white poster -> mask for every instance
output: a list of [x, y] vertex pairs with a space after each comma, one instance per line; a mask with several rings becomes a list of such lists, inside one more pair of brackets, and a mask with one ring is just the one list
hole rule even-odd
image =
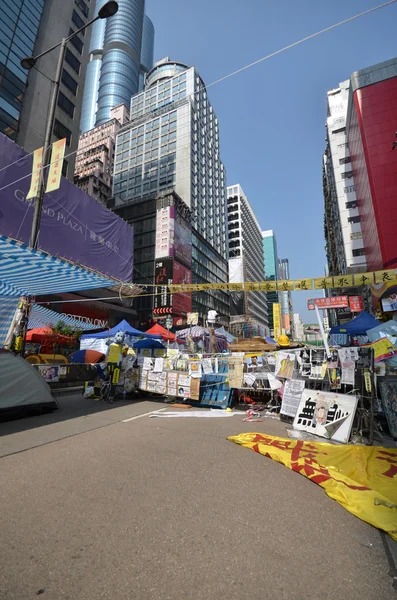
[[163, 372], [164, 362], [163, 358], [157, 357], [156, 359], [155, 357], [154, 368], [154, 372], [159, 373]]
[[168, 373], [167, 384], [167, 394], [171, 396], [176, 396], [177, 394], [177, 377], [178, 377], [177, 373]]
[[179, 386], [184, 387], [189, 387], [190, 390], [190, 383], [191, 379], [189, 375], [187, 375], [179, 374], [178, 379], [178, 388]]
[[283, 384], [282, 383], [282, 382], [277, 379], [272, 373], [268, 373], [266, 374], [269, 382], [270, 389], [272, 390], [276, 390], [281, 388]]
[[355, 363], [358, 359], [358, 349], [353, 347], [351, 348], [342, 348], [338, 350], [339, 359], [341, 364], [342, 369], [341, 376], [341, 383], [354, 386], [355, 382]]
[[143, 357], [143, 361], [142, 368], [145, 370], [150, 371], [153, 365], [153, 363], [152, 359], [147, 357]]
[[212, 366], [211, 358], [204, 358], [202, 362], [202, 366], [204, 374], [211, 374], [213, 373]]
[[284, 388], [284, 390], [280, 412], [285, 415], [295, 417], [299, 407], [302, 396], [303, 391], [305, 387], [305, 381], [291, 379], [286, 381]]
[[349, 394], [340, 394], [329, 392], [324, 392], [317, 390], [310, 390], [304, 389], [302, 396], [293, 424], [294, 429], [300, 430], [343, 443], [348, 443], [357, 406], [357, 397]]

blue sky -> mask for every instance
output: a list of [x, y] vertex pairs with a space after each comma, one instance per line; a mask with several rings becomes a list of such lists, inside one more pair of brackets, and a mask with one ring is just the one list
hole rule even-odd
[[[252, 204], [262, 229], [275, 229], [280, 257], [289, 257], [291, 278], [322, 276], [325, 263], [323, 228], [322, 155], [325, 145], [326, 93], [357, 70], [397, 56], [396, 39], [397, 7], [396, 3], [302, 44], [210, 88], [209, 96], [220, 122], [222, 159], [226, 167], [228, 185], [240, 183]], [[202, 0], [198, 3], [181, 0], [147, 0], [147, 12], [156, 26], [155, 61], [166, 56], [195, 66], [207, 84], [261, 57], [330, 25], [380, 4], [381, 0], [274, 0], [248, 0], [234, 4], [229, 0]], [[294, 308], [307, 322], [314, 319], [306, 309], [306, 300], [317, 293], [294, 293]]]

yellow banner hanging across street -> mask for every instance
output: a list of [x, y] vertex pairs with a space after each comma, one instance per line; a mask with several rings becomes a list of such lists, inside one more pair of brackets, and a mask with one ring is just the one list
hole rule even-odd
[[262, 281], [255, 282], [198, 284], [177, 285], [171, 284], [167, 285], [171, 293], [175, 293], [183, 291], [190, 292], [202, 291], [212, 289], [218, 289], [227, 291], [262, 291], [266, 292], [283, 291], [297, 291], [329, 289], [342, 289], [352, 287], [359, 287], [365, 285], [371, 285], [382, 290], [394, 283], [397, 285], [397, 270], [391, 269], [382, 271], [359, 273], [352, 275], [343, 275], [330, 277], [314, 278], [309, 278], [294, 280]]
[[297, 440], [283, 438], [257, 433], [246, 433], [232, 436], [227, 439], [271, 458], [306, 477], [324, 488], [327, 495], [337, 501], [347, 510], [364, 521], [386, 532], [397, 542], [397, 448], [391, 448], [348, 445], [335, 445], [327, 443]]

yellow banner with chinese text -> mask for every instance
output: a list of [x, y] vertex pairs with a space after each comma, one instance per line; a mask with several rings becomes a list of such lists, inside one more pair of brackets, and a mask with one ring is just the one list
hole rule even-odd
[[269, 457], [303, 475], [324, 488], [327, 495], [338, 502], [351, 513], [370, 524], [386, 532], [397, 542], [397, 487], [395, 483], [397, 475], [397, 448], [390, 448], [348, 445], [335, 445], [327, 443], [288, 439], [257, 433], [246, 433], [235, 436], [230, 436], [229, 440]]
[[57, 141], [52, 144], [51, 158], [49, 171], [48, 176], [46, 189], [46, 193], [54, 191], [59, 189], [61, 179], [63, 162], [64, 158], [66, 142], [66, 138]]
[[34, 151], [33, 156], [32, 176], [29, 190], [26, 199], [30, 199], [36, 197], [38, 193], [40, 181], [43, 151], [43, 148], [39, 148]]
[[313, 279], [302, 279], [298, 280], [295, 280], [295, 290], [299, 291], [304, 290], [312, 290], [313, 288]]

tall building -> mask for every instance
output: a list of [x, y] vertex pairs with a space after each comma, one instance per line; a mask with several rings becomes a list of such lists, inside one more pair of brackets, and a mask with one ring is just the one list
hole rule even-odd
[[358, 218], [361, 222], [363, 244], [362, 255], [366, 257], [366, 263], [369, 270], [397, 267], [397, 212], [396, 208], [397, 186], [397, 149], [392, 149], [397, 137], [397, 58], [352, 73], [351, 80], [347, 121], [347, 134], [358, 204]]
[[[28, 71], [21, 68], [20, 60], [26, 56], [37, 55], [53, 46], [82, 26], [94, 15], [94, 4], [81, 0], [53, 0], [46, 2], [39, 0], [16, 0], [12, 2], [1, 2], [0, 26], [1, 30], [1, 45], [0, 52], [1, 70], [0, 113], [3, 132], [29, 152], [43, 145], [53, 79], [55, 75], [59, 49], [54, 50], [41, 58], [36, 67]], [[66, 154], [70, 154], [77, 149], [82, 92], [88, 55], [88, 42], [91, 33], [89, 27], [84, 34], [80, 34], [68, 43], [63, 67], [53, 134], [55, 139], [67, 138]], [[74, 154], [64, 162], [64, 173], [73, 180], [74, 164]]]
[[[152, 22], [144, 13], [145, 0], [118, 0], [119, 8], [115, 16], [108, 20], [99, 20], [93, 26], [89, 55], [80, 126], [83, 133], [98, 125], [105, 123], [111, 119], [110, 110], [116, 106], [122, 104], [129, 106], [132, 95], [137, 93], [143, 85], [145, 74], [153, 67], [154, 29]], [[101, 8], [108, 0], [96, 0], [96, 11]]]
[[[191, 270], [194, 283], [226, 283], [228, 279], [228, 254], [225, 170], [220, 158], [219, 141], [219, 124], [208, 98], [204, 83], [195, 68], [166, 58], [158, 62], [146, 77], [145, 90], [131, 98], [130, 123], [117, 134], [113, 188], [113, 207], [119, 215], [131, 222], [138, 218], [145, 234], [138, 247], [138, 231], [135, 240], [135, 281], [145, 282], [154, 277], [154, 261], [165, 256], [158, 256], [155, 246], [156, 230], [160, 233], [165, 213], [158, 212], [172, 207], [164, 197], [169, 198], [172, 191], [185, 207], [182, 228], [186, 246], [191, 246]], [[229, 296], [225, 290], [209, 290], [193, 294], [193, 311], [199, 313], [202, 323], [210, 309], [218, 311], [221, 322], [226, 324], [229, 313]], [[172, 239], [167, 247], [170, 254], [174, 252]], [[145, 321], [153, 307], [146, 305]], [[168, 218], [172, 230], [174, 217], [170, 213]], [[189, 225], [191, 213], [194, 218]]]
[[[229, 281], [233, 283], [263, 281], [265, 276], [264, 265], [264, 259], [261, 229], [248, 199], [244, 193], [240, 185], [227, 186], [228, 222], [229, 252]], [[244, 292], [232, 292], [230, 300], [231, 311], [230, 318], [231, 330], [245, 333], [253, 335], [269, 335], [268, 314], [266, 292]]]
[[[289, 335], [293, 335], [293, 313], [292, 296], [290, 291], [279, 291], [279, 296], [281, 308], [281, 327], [284, 332]], [[290, 280], [289, 259], [279, 259], [279, 278], [282, 280]]]
[[324, 227], [329, 275], [335, 275], [365, 271], [367, 267], [354, 179], [346, 128], [346, 119], [348, 111], [350, 80], [339, 83], [339, 87], [328, 92], [327, 98], [328, 110], [326, 126], [327, 142], [323, 160], [323, 186], [325, 206]]
[[293, 315], [294, 329], [294, 339], [295, 339], [299, 341], [303, 341], [304, 339], [304, 324], [302, 319], [299, 313], [294, 313]]
[[[267, 230], [262, 232], [262, 239], [264, 260], [265, 276], [265, 281], [275, 281], [279, 279], [279, 273], [278, 256], [276, 236], [273, 230]], [[268, 320], [269, 324], [270, 334], [274, 336], [273, 304], [279, 304], [279, 296], [277, 291], [272, 292], [267, 292]]]
[[80, 136], [78, 150], [76, 156], [74, 183], [80, 188], [106, 206], [112, 194], [112, 179], [114, 164], [114, 156], [116, 135], [121, 126], [125, 125], [129, 120], [129, 109], [123, 105], [119, 105], [111, 110], [111, 120], [88, 131]]

